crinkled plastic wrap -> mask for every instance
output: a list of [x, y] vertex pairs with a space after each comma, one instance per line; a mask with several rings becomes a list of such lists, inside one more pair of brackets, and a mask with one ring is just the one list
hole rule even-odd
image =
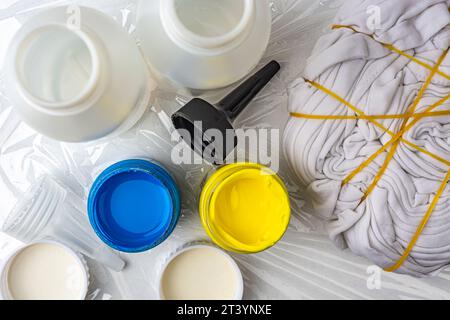
[[[43, 175], [50, 174], [85, 201], [91, 184], [99, 173], [114, 162], [133, 157], [153, 159], [162, 163], [174, 174], [183, 194], [183, 214], [173, 235], [159, 247], [145, 253], [130, 255], [120, 254], [128, 264], [122, 272], [115, 272], [94, 261], [89, 260], [92, 281], [87, 299], [156, 299], [157, 278], [163, 263], [170, 254], [186, 243], [208, 239], [200, 224], [197, 211], [197, 199], [201, 182], [212, 167], [205, 165], [174, 165], [171, 161], [171, 149], [176, 143], [171, 140], [170, 114], [186, 102], [193, 93], [162, 88], [156, 90], [145, 117], [128, 132], [117, 138], [84, 144], [70, 144], [57, 142], [41, 136], [21, 122], [4, 93], [4, 76], [0, 73], [0, 225], [29, 186]], [[366, 260], [335, 248], [322, 230], [321, 222], [314, 217], [302, 198], [302, 193], [283, 159], [280, 159], [280, 174], [290, 190], [293, 214], [290, 226], [281, 242], [266, 252], [253, 255], [233, 255], [243, 272], [245, 284], [244, 299], [450, 299], [450, 271], [445, 271], [435, 278], [417, 279], [407, 276], [386, 273], [373, 266]], [[306, 0], [277, 0], [272, 2], [273, 30], [269, 47], [261, 64], [275, 58], [282, 64], [283, 70], [236, 121], [236, 127], [246, 128], [250, 127], [283, 129], [288, 118], [287, 102], [290, 83], [301, 73], [316, 41], [330, 24], [339, 4], [337, 0], [322, 1]], [[133, 35], [135, 29], [136, 1], [126, 0], [66, 1], [39, 0], [5, 0], [0, 5], [0, 65], [2, 65], [8, 42], [20, 25], [28, 16], [49, 5], [79, 4], [94, 7], [112, 16]], [[0, 233], [0, 261], [18, 245], [16, 241]], [[217, 101], [231, 88], [200, 94], [212, 102]]]

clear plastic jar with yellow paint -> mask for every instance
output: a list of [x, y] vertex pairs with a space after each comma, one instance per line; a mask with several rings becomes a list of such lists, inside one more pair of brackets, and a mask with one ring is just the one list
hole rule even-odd
[[290, 204], [288, 192], [283, 182], [274, 171], [264, 166], [253, 163], [237, 163], [220, 167], [208, 175], [203, 185], [199, 202], [199, 212], [201, 221], [207, 233], [216, 244], [227, 250], [239, 253], [256, 253], [267, 249], [276, 244], [282, 237], [288, 226], [290, 218]]

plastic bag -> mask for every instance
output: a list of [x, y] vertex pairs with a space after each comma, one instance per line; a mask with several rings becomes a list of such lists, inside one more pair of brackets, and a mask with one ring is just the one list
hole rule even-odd
[[[211, 168], [207, 165], [173, 165], [170, 159], [172, 146], [170, 114], [190, 99], [189, 95], [196, 94], [214, 103], [233, 88], [200, 93], [159, 89], [154, 92], [151, 103], [146, 114], [132, 130], [113, 140], [79, 144], [60, 143], [41, 136], [20, 121], [4, 93], [4, 79], [0, 72], [0, 224], [31, 184], [44, 174], [50, 174], [85, 201], [90, 186], [97, 175], [110, 164], [128, 158], [150, 158], [162, 163], [173, 173], [179, 184], [183, 197], [183, 214], [172, 237], [156, 248], [143, 254], [121, 255], [127, 262], [125, 270], [119, 273], [110, 270], [92, 260], [88, 261], [92, 279], [88, 299], [156, 299], [157, 280], [163, 261], [178, 248], [188, 242], [208, 239], [200, 224], [197, 212], [197, 199], [201, 182]], [[444, 272], [436, 278], [420, 279], [386, 273], [347, 251], [341, 252], [333, 246], [324, 233], [320, 222], [304, 204], [302, 193], [287, 166], [281, 151], [280, 174], [290, 191], [293, 213], [289, 229], [280, 243], [265, 252], [253, 255], [233, 255], [243, 272], [245, 284], [244, 299], [374, 299], [419, 298], [450, 299], [450, 272]], [[277, 0], [272, 2], [273, 28], [270, 44], [261, 65], [273, 58], [282, 64], [283, 70], [239, 117], [234, 125], [239, 128], [257, 127], [283, 129], [288, 117], [287, 107], [288, 91], [292, 81], [300, 74], [316, 41], [328, 28], [340, 2], [336, 0], [323, 1], [307, 0]], [[94, 7], [112, 16], [133, 35], [135, 28], [136, 0], [57, 1], [9, 0], [0, 4], [0, 66], [2, 65], [8, 41], [28, 16], [47, 6], [74, 4]], [[0, 260], [17, 245], [17, 241], [0, 234]]]

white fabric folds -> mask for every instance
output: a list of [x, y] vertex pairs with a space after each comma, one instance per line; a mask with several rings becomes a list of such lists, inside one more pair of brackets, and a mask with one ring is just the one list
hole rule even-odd
[[[301, 183], [306, 189], [306, 197], [317, 214], [325, 219], [329, 235], [338, 247], [351, 249], [354, 253], [366, 257], [382, 268], [388, 268], [395, 264], [403, 254], [450, 168], [445, 164], [401, 142], [385, 173], [374, 190], [362, 204], [358, 204], [382, 165], [387, 153], [381, 155], [346, 185], [341, 187], [343, 179], [391, 139], [390, 135], [366, 120], [328, 120], [291, 117], [286, 127], [284, 140], [286, 157]], [[450, 44], [450, 1], [435, 0], [349, 0], [336, 17], [335, 25], [352, 25], [357, 32], [347, 28], [337, 29], [321, 37], [308, 61], [303, 77], [292, 85], [289, 104], [290, 112], [317, 115], [355, 115], [355, 112], [331, 96], [307, 83], [303, 79], [312, 80], [331, 90], [369, 115], [407, 113], [431, 71], [380, 44], [389, 43], [433, 67]], [[408, 258], [397, 272], [418, 276], [432, 275], [450, 264], [450, 183], [448, 183], [430, 219]], [[422, 118], [403, 138], [450, 162], [450, 116]], [[421, 112], [450, 93], [450, 81], [437, 73], [433, 78], [415, 112]], [[376, 120], [394, 133], [400, 130], [403, 119]], [[450, 75], [450, 53], [441, 64], [440, 71]], [[450, 110], [449, 100], [432, 111]]]

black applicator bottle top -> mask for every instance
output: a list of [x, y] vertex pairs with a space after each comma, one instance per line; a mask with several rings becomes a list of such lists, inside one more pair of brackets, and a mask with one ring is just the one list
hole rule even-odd
[[[195, 98], [189, 102], [183, 107], [172, 115], [172, 122], [177, 130], [183, 129], [190, 133], [190, 144], [193, 150], [200, 154], [207, 160], [213, 163], [223, 163], [229, 153], [231, 153], [237, 145], [237, 141], [232, 122], [245, 108], [253, 99], [270, 81], [277, 73], [280, 69], [280, 65], [276, 61], [272, 61], [252, 76], [222, 100], [215, 106], [202, 99]], [[218, 133], [221, 133], [222, 139], [216, 139]], [[185, 135], [181, 134], [182, 137], [186, 139]]]

